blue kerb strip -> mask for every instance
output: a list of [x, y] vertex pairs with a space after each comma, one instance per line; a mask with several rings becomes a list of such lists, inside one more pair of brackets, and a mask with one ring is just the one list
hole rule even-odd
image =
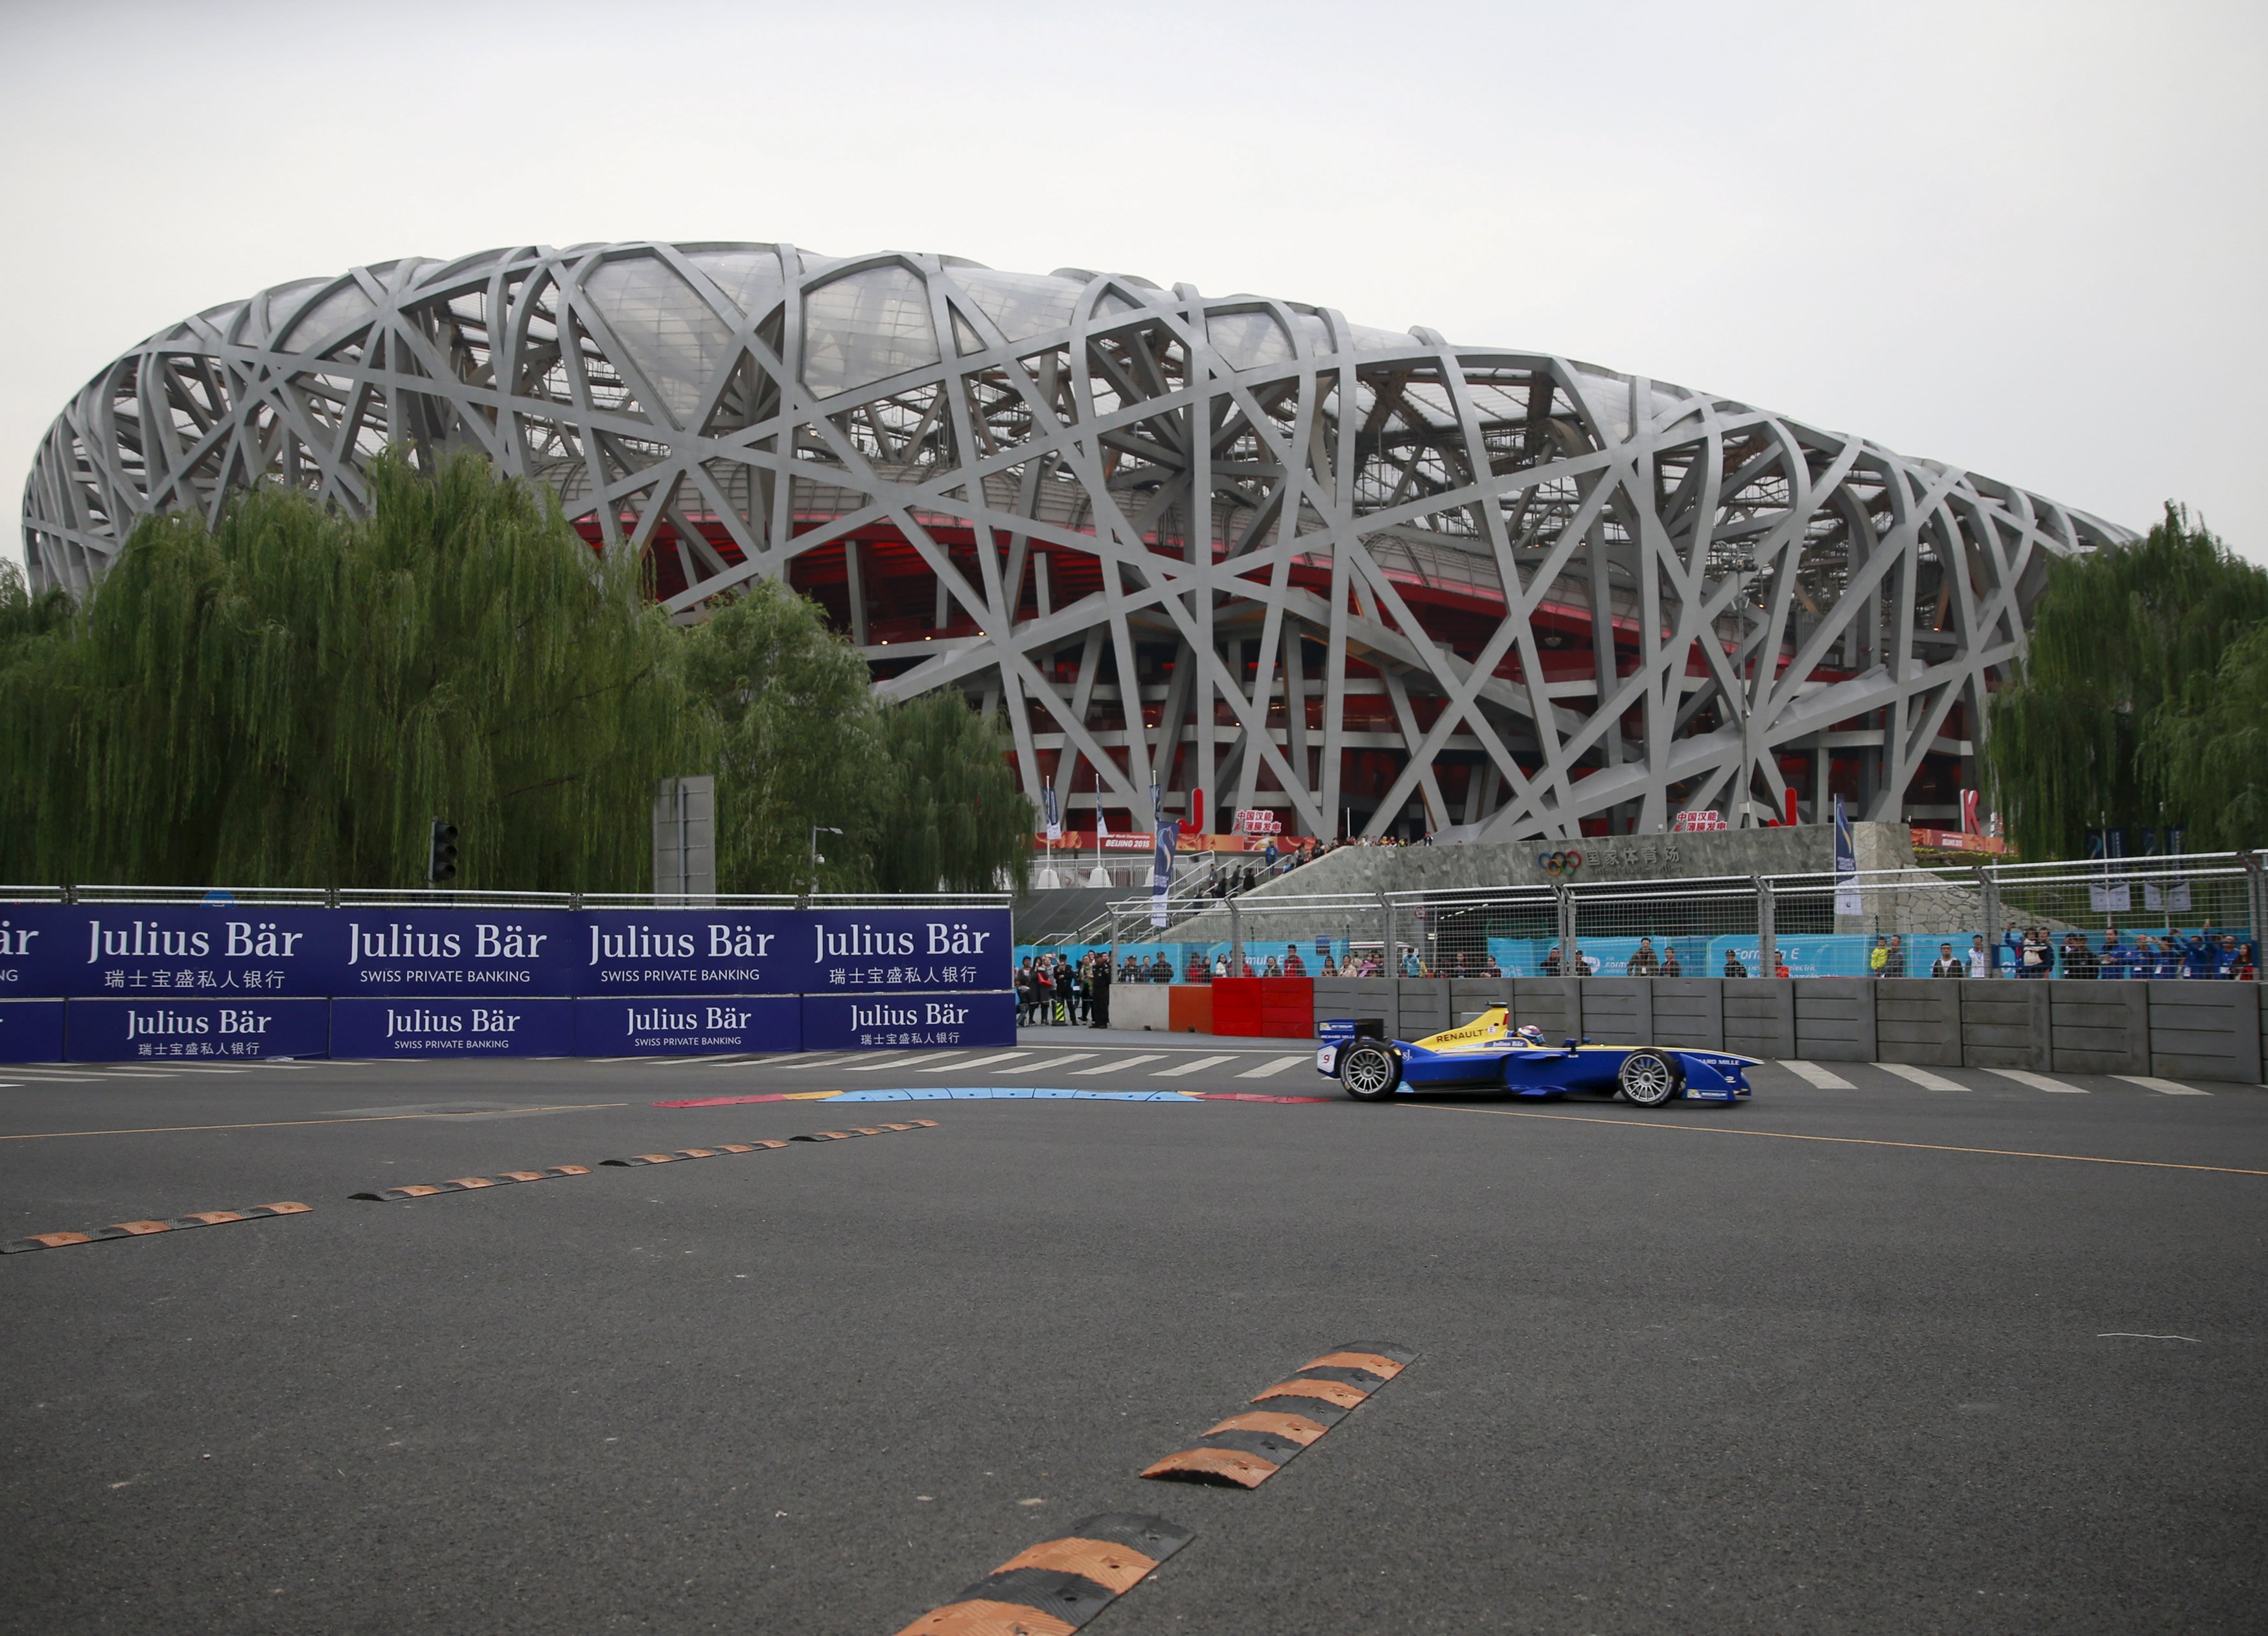
[[926, 1087], [903, 1089], [865, 1089], [843, 1093], [825, 1099], [824, 1106], [841, 1103], [968, 1100], [1079, 1100], [1166, 1102], [1197, 1105], [1202, 1099], [1171, 1091], [1121, 1091], [1010, 1087]]

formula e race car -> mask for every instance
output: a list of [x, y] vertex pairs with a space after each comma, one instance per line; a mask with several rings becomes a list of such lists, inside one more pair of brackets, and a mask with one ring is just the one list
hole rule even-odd
[[1752, 1094], [1743, 1071], [1761, 1059], [1725, 1051], [1650, 1045], [1607, 1045], [1573, 1039], [1554, 1047], [1534, 1027], [1513, 1028], [1506, 1007], [1491, 1007], [1471, 1022], [1414, 1042], [1384, 1039], [1353, 1019], [1322, 1022], [1315, 1066], [1358, 1101], [1386, 1101], [1398, 1091], [1497, 1088], [1524, 1098], [1554, 1096], [1571, 1092], [1594, 1092], [1619, 1096], [1640, 1107], [1657, 1108], [1679, 1098], [1732, 1103]]

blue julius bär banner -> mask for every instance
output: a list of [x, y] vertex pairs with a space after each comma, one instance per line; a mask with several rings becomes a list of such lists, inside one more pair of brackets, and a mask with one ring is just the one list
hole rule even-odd
[[409, 996], [382, 1000], [356, 999], [334, 1000], [329, 1008], [331, 1055], [344, 1058], [456, 1058], [506, 1056], [568, 1056], [575, 1054], [574, 1001], [563, 999], [488, 999], [473, 1000]]
[[254, 997], [319, 997], [329, 991], [323, 951], [328, 910], [128, 904], [67, 905], [8, 905], [0, 911], [0, 997], [189, 998], [218, 1000]]
[[32, 1063], [58, 1061], [63, 1059], [65, 1035], [64, 1001], [58, 999], [0, 1000], [0, 1062]]
[[575, 976], [571, 991], [578, 995], [797, 994], [810, 969], [808, 916], [791, 909], [721, 910], [587, 910], [575, 915]]
[[932, 995], [880, 994], [867, 996], [807, 995], [802, 999], [802, 1049], [806, 1051], [873, 1048], [1012, 1046], [1016, 1043], [1015, 996], [1010, 991]]
[[574, 947], [578, 917], [568, 910], [360, 908], [306, 911], [325, 917], [322, 952], [328, 958], [332, 997], [436, 995], [559, 997], [575, 993]]
[[209, 1061], [324, 1057], [328, 1050], [328, 1003], [319, 999], [247, 998], [225, 1002], [154, 997], [144, 999], [71, 999], [65, 1013], [66, 1055], [72, 1061], [199, 1060]]
[[802, 999], [795, 996], [610, 997], [575, 1001], [575, 1053], [581, 1056], [689, 1055], [724, 1052], [792, 1052], [800, 1049]]
[[1009, 910], [943, 909], [933, 910], [820, 910], [803, 915], [805, 946], [799, 987], [804, 993], [962, 991], [1011, 988], [1012, 984], [1012, 953]]

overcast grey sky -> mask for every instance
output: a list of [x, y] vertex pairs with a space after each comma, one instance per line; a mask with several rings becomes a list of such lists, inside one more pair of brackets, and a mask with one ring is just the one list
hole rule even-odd
[[1357, 321], [1561, 353], [1734, 397], [1977, 470], [2139, 528], [2169, 497], [2187, 501], [2244, 554], [2268, 562], [2263, 393], [2268, 6], [2253, 4], [19, 4], [0, 3], [0, 209], [10, 246], [0, 272], [0, 490], [18, 497], [37, 438], [72, 392], [113, 356], [174, 319], [266, 285], [409, 254], [449, 256], [501, 244], [650, 238], [788, 240], [828, 253], [932, 249], [1020, 271], [1079, 265], [1336, 306]]

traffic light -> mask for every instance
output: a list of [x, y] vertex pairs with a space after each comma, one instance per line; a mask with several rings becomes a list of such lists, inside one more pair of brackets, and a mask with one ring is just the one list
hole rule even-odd
[[445, 820], [437, 818], [431, 822], [428, 878], [430, 885], [439, 886], [452, 881], [457, 873], [457, 827]]

